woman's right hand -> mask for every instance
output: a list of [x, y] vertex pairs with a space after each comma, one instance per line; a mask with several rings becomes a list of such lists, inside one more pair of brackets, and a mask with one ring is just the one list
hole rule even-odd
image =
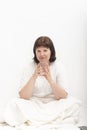
[[40, 75], [40, 70], [41, 72], [40, 68], [41, 70], [40, 66], [41, 68], [40, 64], [37, 64], [35, 71], [33, 76], [36, 78]]

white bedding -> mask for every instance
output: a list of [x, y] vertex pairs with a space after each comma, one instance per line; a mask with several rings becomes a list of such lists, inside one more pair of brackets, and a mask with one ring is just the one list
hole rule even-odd
[[[44, 112], [44, 110], [44, 106], [36, 99], [35, 98], [33, 99], [32, 100], [30, 107], [31, 105], [31, 113], [33, 108], [34, 115], [33, 113], [33, 118], [31, 115], [30, 119], [31, 120], [25, 123], [21, 123], [21, 121], [25, 120], [25, 117], [27, 118], [28, 113], [29, 115], [32, 114], [27, 112], [29, 111], [24, 112], [25, 109], [28, 104], [28, 100], [26, 104], [22, 103], [26, 101], [19, 99], [20, 100], [16, 99], [12, 100], [12, 102], [10, 102], [10, 106], [11, 105], [16, 108], [17, 108], [17, 106], [20, 107], [21, 111], [22, 111], [23, 115], [27, 115], [23, 117], [22, 116], [20, 120], [18, 119], [16, 120], [20, 122], [19, 123], [18, 125], [16, 121], [16, 125], [15, 127], [7, 125], [8, 124], [1, 124], [0, 126], [0, 130], [45, 130], [43, 129], [50, 130], [68, 130], [66, 129], [73, 130], [81, 130], [77, 127], [80, 126], [85, 125], [87, 126], [86, 122], [86, 118], [84, 118], [84, 115], [86, 115], [84, 109], [83, 110], [81, 106], [80, 120], [81, 119], [79, 123], [77, 124], [75, 124], [75, 120], [77, 123], [78, 119], [76, 118], [76, 114], [77, 112], [78, 114], [78, 110], [76, 110], [72, 111], [73, 115], [75, 116], [71, 117], [71, 115], [72, 115], [70, 111], [66, 110], [66, 108], [68, 108], [72, 106], [72, 107], [79, 102], [77, 100], [73, 100], [73, 102], [71, 102], [72, 100], [72, 98], [69, 98], [65, 103], [64, 99], [57, 103], [58, 102], [55, 102], [56, 104], [56, 108], [58, 108], [54, 110], [53, 104], [54, 102], [46, 103], [46, 107], [48, 108], [47, 105], [50, 105], [50, 108], [52, 112], [50, 113], [49, 109], [46, 109], [47, 111]], [[8, 107], [7, 106], [5, 114], [6, 118], [5, 118], [10, 125], [14, 125], [12, 124], [14, 120], [11, 119], [10, 115], [11, 111], [8, 111], [9, 107], [9, 104]], [[45, 117], [44, 115], [44, 113], [42, 117], [40, 113], [43, 113], [43, 112], [45, 113]], [[40, 107], [38, 108], [36, 104], [39, 104]], [[63, 106], [61, 108], [61, 104], [62, 102]], [[60, 115], [62, 114], [58, 114], [62, 112], [64, 114]], [[33, 101], [33, 100], [37, 102], [36, 103], [34, 102]], [[15, 117], [15, 112], [14, 114], [14, 119]], [[86, 109], [84, 106], [83, 109], [84, 107], [86, 111]], [[76, 111], [76, 113], [73, 113], [74, 112]], [[76, 109], [76, 107], [73, 108]], [[33, 107], [32, 105], [33, 102]], [[15, 105], [14, 104], [15, 101]], [[63, 103], [64, 101], [64, 105]], [[14, 106], [16, 105], [16, 107]], [[36, 117], [35, 115], [36, 113]], [[34, 109], [35, 108], [37, 109]], [[52, 122], [49, 122], [50, 121]]]
[[87, 126], [87, 106], [83, 104], [80, 109], [80, 119], [77, 125], [78, 126]]

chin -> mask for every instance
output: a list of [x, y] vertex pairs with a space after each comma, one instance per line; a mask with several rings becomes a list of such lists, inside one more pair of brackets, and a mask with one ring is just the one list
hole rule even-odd
[[45, 63], [49, 61], [43, 60], [41, 61], [39, 61], [43, 63], [44, 62]]

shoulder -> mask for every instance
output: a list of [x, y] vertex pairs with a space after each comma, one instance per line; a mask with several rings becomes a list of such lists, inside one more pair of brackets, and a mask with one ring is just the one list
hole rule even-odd
[[51, 62], [51, 66], [59, 68], [63, 68], [64, 66], [63, 62], [59, 60], [54, 61], [52, 64]]
[[36, 67], [36, 63], [34, 61], [30, 61], [28, 65], [27, 66], [23, 68], [23, 72], [26, 73], [30, 73], [34, 71]]
[[26, 68], [31, 68], [31, 69], [36, 67], [36, 63], [34, 61], [30, 61], [28, 65], [27, 64]]
[[54, 69], [56, 73], [66, 73], [66, 70], [64, 65], [62, 61], [61, 60], [57, 60], [55, 61], [51, 64], [51, 65], [53, 69]]

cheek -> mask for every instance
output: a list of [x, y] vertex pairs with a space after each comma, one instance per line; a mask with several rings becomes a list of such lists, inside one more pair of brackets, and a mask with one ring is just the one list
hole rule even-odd
[[51, 53], [49, 53], [48, 56], [49, 60], [51, 56]]
[[51, 52], [49, 52], [49, 58], [51, 56]]
[[38, 53], [36, 53], [37, 60], [39, 57], [40, 57]]

